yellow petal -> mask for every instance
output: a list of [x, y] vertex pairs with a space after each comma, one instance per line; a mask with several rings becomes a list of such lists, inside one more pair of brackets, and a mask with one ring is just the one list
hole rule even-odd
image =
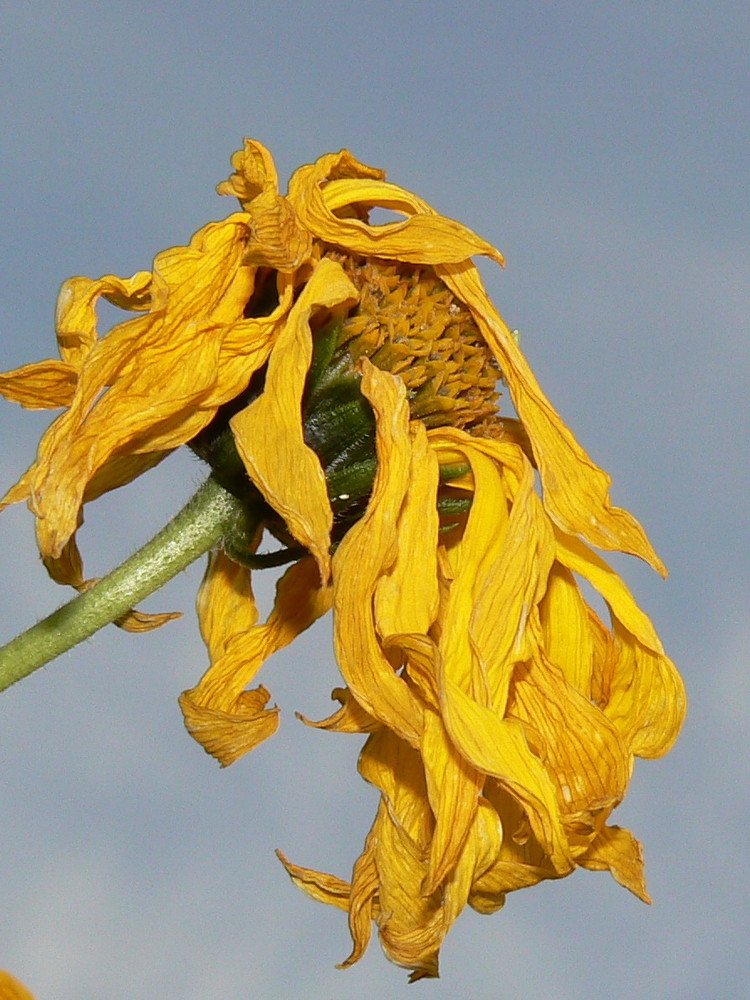
[[97, 341], [97, 319], [96, 306], [100, 297], [124, 309], [140, 311], [149, 308], [151, 296], [152, 273], [147, 271], [140, 271], [125, 280], [114, 275], [105, 275], [96, 280], [81, 276], [71, 278], [64, 282], [58, 295], [55, 321], [58, 346], [62, 360], [79, 370]]
[[202, 704], [195, 699], [190, 691], [183, 692], [178, 699], [187, 730], [195, 740], [225, 768], [275, 733], [278, 727], [278, 708], [266, 709], [271, 694], [261, 685], [255, 689], [241, 692], [236, 698], [231, 711], [225, 711]]
[[171, 450], [152, 451], [144, 454], [116, 454], [106, 461], [94, 474], [88, 483], [83, 498], [84, 504], [94, 500], [105, 493], [127, 484], [158, 464], [171, 453]]
[[114, 621], [114, 624], [126, 631], [133, 633], [145, 633], [156, 629], [171, 621], [182, 617], [182, 612], [145, 613], [135, 609], [131, 609]]
[[513, 861], [500, 859], [474, 883], [468, 900], [473, 909], [484, 914], [490, 914], [503, 906], [507, 892], [530, 887], [546, 879], [557, 877], [557, 873], [543, 867], [525, 864], [519, 864]]
[[518, 671], [513, 684], [513, 696], [508, 715], [522, 723], [529, 739], [556, 787], [559, 810], [571, 842], [578, 848], [598, 832], [604, 817], [624, 797], [631, 771], [629, 748], [607, 716], [567, 682], [560, 671], [546, 657], [540, 648], [524, 670]]
[[610, 697], [603, 710], [617, 728], [632, 753], [641, 757], [659, 757], [669, 750], [677, 737], [686, 713], [687, 701], [683, 681], [671, 660], [665, 655], [656, 653], [642, 645], [621, 623], [615, 620], [614, 631], [617, 653], [612, 676], [609, 682]]
[[441, 648], [445, 672], [471, 696], [503, 714], [513, 666], [532, 654], [527, 635], [528, 616], [543, 595], [554, 553], [554, 541], [548, 518], [534, 489], [534, 473], [522, 450], [514, 444], [474, 438], [456, 429], [442, 429], [431, 435], [432, 443], [442, 451], [445, 446], [460, 450], [471, 467], [474, 486], [472, 504], [461, 540], [447, 550], [452, 574], [450, 596], [441, 615]]
[[330, 589], [320, 586], [317, 568], [312, 558], [303, 559], [289, 568], [278, 583], [274, 607], [265, 624], [254, 624], [256, 615], [248, 571], [238, 566], [222, 553], [213, 553], [199, 597], [198, 608], [202, 631], [213, 662], [197, 686], [181, 695], [180, 704], [188, 731], [225, 767], [273, 733], [278, 725], [278, 709], [265, 708], [270, 696], [263, 686], [251, 691], [243, 690], [270, 655], [288, 644], [331, 607]]
[[312, 244], [310, 233], [300, 224], [290, 202], [278, 193], [277, 173], [270, 152], [261, 143], [245, 138], [243, 149], [232, 155], [232, 164], [236, 171], [228, 179], [217, 186], [218, 193], [233, 195], [239, 199], [247, 215], [251, 235], [246, 248], [245, 263], [271, 267], [282, 272], [291, 272], [311, 256]]
[[513, 402], [528, 434], [539, 469], [544, 491], [544, 503], [555, 523], [567, 533], [580, 534], [593, 544], [607, 550], [618, 549], [641, 557], [665, 576], [666, 570], [636, 519], [628, 511], [611, 505], [609, 494], [611, 480], [608, 474], [592, 462], [545, 396], [509, 328], [501, 318], [487, 295], [475, 266], [469, 262], [459, 265], [436, 266], [436, 270], [449, 289], [470, 309], [486, 341], [493, 351], [509, 387]]
[[[499, 251], [462, 224], [440, 215], [419, 197], [395, 185], [385, 182], [383, 172], [360, 163], [346, 149], [337, 154], [328, 154], [294, 172], [289, 184], [288, 197], [303, 225], [319, 239], [356, 253], [418, 264], [458, 263], [476, 254], [484, 254], [502, 263], [503, 258]], [[403, 221], [372, 226], [362, 218], [374, 206], [402, 212], [406, 217]]]
[[[476, 601], [489, 579], [488, 567], [493, 565], [504, 543], [508, 518], [506, 503], [497, 501], [503, 494], [501, 474], [495, 464], [473, 446], [468, 434], [442, 430], [429, 436], [440, 455], [444, 456], [444, 446], [458, 450], [463, 460], [471, 465], [474, 488], [472, 503], [461, 537], [447, 548], [443, 573], [446, 583], [445, 597], [441, 608], [439, 645], [443, 668], [449, 675], [451, 680], [484, 704], [494, 703], [501, 713], [504, 695], [498, 675], [496, 689], [490, 689], [486, 658], [479, 657], [472, 641], [471, 626], [478, 621], [474, 613]], [[492, 630], [512, 648], [518, 628], [501, 620], [501, 628], [497, 627], [498, 617], [493, 609], [490, 618]], [[495, 662], [493, 666], [499, 676], [499, 665]], [[507, 674], [504, 687], [506, 693], [509, 678]]]
[[618, 826], [605, 826], [585, 854], [577, 860], [580, 865], [591, 870], [609, 870], [618, 882], [646, 903], [650, 903], [651, 899], [646, 889], [641, 843], [629, 831]]
[[316, 722], [309, 719], [301, 713], [296, 713], [297, 717], [307, 725], [312, 727], [334, 732], [363, 733], [369, 733], [379, 728], [381, 724], [376, 720], [359, 705], [347, 688], [335, 688], [332, 693], [332, 698], [340, 702], [340, 708], [325, 719]]
[[234, 636], [246, 633], [256, 624], [259, 613], [254, 599], [250, 574], [246, 568], [233, 561], [221, 549], [209, 553], [208, 565], [197, 597], [197, 609], [201, 633], [212, 661], [222, 656]]
[[270, 151], [261, 142], [246, 138], [241, 149], [232, 154], [231, 161], [234, 171], [228, 179], [217, 185], [217, 193], [224, 195], [232, 195], [238, 198], [245, 209], [251, 204], [253, 200], [265, 190], [278, 191], [277, 171]]
[[479, 798], [485, 777], [461, 756], [449, 738], [440, 715], [434, 711], [426, 711], [425, 726], [421, 747], [430, 804], [436, 823], [430, 847], [429, 865], [426, 879], [421, 891], [429, 896], [456, 867], [476, 817]]
[[69, 406], [73, 398], [78, 378], [75, 367], [65, 362], [51, 359], [29, 364], [0, 374], [0, 393], [6, 398], [30, 409], [45, 409]]
[[42, 559], [48, 573], [55, 582], [65, 585], [69, 585], [77, 589], [85, 588], [85, 581], [82, 560], [74, 533], [61, 551], [60, 555], [56, 558], [46, 557]]
[[405, 665], [405, 673], [417, 689], [422, 700], [431, 707], [438, 708], [439, 700], [436, 662], [439, 655], [435, 642], [430, 637], [416, 633], [392, 633], [382, 638], [382, 648], [390, 662]]
[[584, 577], [602, 596], [610, 607], [611, 611], [639, 641], [656, 653], [663, 653], [663, 646], [649, 618], [636, 603], [628, 587], [615, 571], [597, 554], [577, 538], [556, 530], [557, 558], [564, 566]]
[[[117, 327], [93, 346], [85, 357], [76, 394], [70, 408], [54, 422], [42, 439], [30, 483], [34, 509], [39, 517], [39, 538], [42, 554], [57, 556], [70, 535], [88, 484], [102, 466], [116, 455], [169, 450], [188, 440], [210, 420], [215, 410], [201, 410], [200, 403], [220, 383], [226, 400], [243, 390], [253, 370], [246, 372], [240, 385], [222, 384], [218, 361], [227, 325], [240, 321], [254, 276], [242, 262], [246, 232], [245, 217], [240, 213], [222, 222], [208, 225], [196, 234], [188, 247], [175, 247], [156, 256], [150, 295], [150, 311]], [[258, 363], [263, 363], [269, 345], [262, 343]], [[88, 284], [85, 301], [93, 294]]]
[[[480, 797], [470, 830], [455, 870], [444, 886], [444, 920], [447, 930], [467, 903], [471, 901], [477, 881], [488, 872], [497, 861], [501, 850], [503, 830], [502, 824], [496, 811], [486, 798]], [[493, 910], [503, 903], [496, 901]]]
[[555, 788], [541, 761], [530, 751], [522, 726], [516, 720], [500, 718], [496, 712], [477, 703], [452, 682], [446, 679], [443, 689], [442, 715], [452, 740], [466, 759], [479, 770], [498, 779], [512, 794], [524, 808], [535, 834], [549, 855], [555, 869], [561, 873], [569, 871], [572, 865], [567, 839], [563, 832]]
[[290, 862], [281, 851], [277, 849], [276, 854], [295, 884], [313, 899], [348, 910], [351, 888], [350, 883], [334, 876], [311, 869], [300, 867]]
[[293, 208], [287, 199], [267, 190], [259, 195], [247, 208], [248, 221], [252, 232], [252, 238], [248, 243], [244, 261], [252, 265], [270, 267], [286, 273], [292, 272], [312, 255], [312, 240], [310, 234], [299, 222]]
[[377, 818], [367, 837], [362, 853], [355, 863], [352, 875], [351, 893], [349, 901], [349, 928], [353, 944], [352, 952], [337, 968], [346, 968], [355, 963], [364, 953], [370, 941], [372, 932], [372, 920], [380, 915], [379, 894], [379, 879], [375, 856], [378, 832], [379, 818]]
[[360, 754], [358, 768], [363, 778], [379, 788], [390, 812], [412, 841], [425, 853], [434, 830], [434, 819], [429, 805], [423, 765], [419, 752], [386, 727], [382, 727], [369, 736]]
[[330, 574], [330, 533], [333, 521], [324, 472], [316, 454], [304, 441], [301, 416], [303, 395], [312, 352], [310, 320], [315, 311], [353, 303], [356, 299], [356, 291], [338, 263], [323, 259], [317, 266], [289, 314], [270, 356], [263, 394], [230, 421], [238, 449], [250, 476], [272, 508], [281, 515], [294, 537], [314, 555], [319, 565], [322, 579], [327, 580]]
[[20, 981], [4, 970], [0, 970], [0, 1000], [34, 1000], [33, 995]]
[[382, 576], [375, 586], [374, 601], [376, 627], [385, 640], [391, 633], [427, 633], [437, 615], [438, 601], [437, 547], [439, 528], [437, 501], [439, 470], [437, 459], [429, 444], [424, 426], [416, 421], [411, 427], [412, 439], [409, 478], [409, 486], [397, 515], [397, 549], [395, 561], [387, 573]]
[[384, 654], [376, 631], [373, 608], [373, 595], [380, 579], [392, 566], [396, 558], [398, 537], [394, 513], [399, 511], [409, 487], [411, 444], [408, 409], [403, 381], [379, 370], [364, 359], [362, 390], [375, 410], [378, 468], [371, 498], [366, 513], [346, 534], [334, 556], [335, 651], [342, 675], [358, 702], [374, 717], [397, 732], [413, 745], [418, 745], [422, 726], [422, 710], [420, 704]]
[[478, 872], [468, 901], [472, 907], [484, 913], [493, 912], [503, 905], [506, 893], [534, 885], [543, 880], [557, 878], [568, 873], [557, 871], [529, 828], [528, 821], [519, 803], [497, 782], [490, 780], [485, 787], [486, 801], [502, 833], [499, 848], [493, 843], [483, 868]]
[[421, 892], [426, 868], [421, 850], [400, 823], [396, 822], [391, 812], [381, 805], [375, 840], [375, 863], [379, 877], [379, 899], [381, 911], [378, 927], [381, 945], [391, 961], [414, 971], [409, 981], [424, 977], [436, 977], [438, 973], [438, 950], [445, 933], [438, 892], [426, 897]]
[[597, 637], [593, 630], [589, 611], [572, 574], [567, 568], [555, 561], [550, 571], [546, 593], [540, 606], [540, 619], [544, 634], [544, 648], [548, 657], [561, 671], [566, 680], [586, 698], [592, 698], [592, 682], [597, 644]]

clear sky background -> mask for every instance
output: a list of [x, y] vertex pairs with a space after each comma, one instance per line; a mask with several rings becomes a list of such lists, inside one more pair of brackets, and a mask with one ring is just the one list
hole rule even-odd
[[[0, 17], [1, 367], [54, 355], [53, 310], [58, 287], [71, 274], [131, 273], [235, 205], [212, 192], [245, 134], [270, 146], [284, 182], [294, 167], [343, 146], [498, 245], [508, 257], [506, 271], [484, 269], [493, 298], [513, 326], [547, 393], [588, 450], [614, 476], [614, 499], [640, 517], [672, 573], [666, 583], [634, 559], [617, 561], [687, 680], [691, 712], [677, 748], [664, 760], [637, 763], [630, 795], [615, 815], [644, 841], [653, 907], [645, 907], [604, 873], [583, 873], [510, 896], [504, 911], [487, 918], [465, 911], [444, 944], [441, 980], [407, 987], [405, 973], [385, 960], [376, 942], [353, 970], [334, 970], [350, 949], [345, 916], [299, 894], [272, 854], [277, 846], [299, 863], [347, 876], [375, 812], [376, 794], [354, 772], [360, 739], [307, 730], [293, 714], [327, 715], [337, 675], [326, 622], [267, 664], [261, 677], [283, 710], [281, 731], [258, 750], [223, 772], [185, 733], [175, 699], [207, 666], [192, 607], [203, 567], [195, 565], [143, 606], [150, 610], [182, 609], [186, 616], [152, 635], [130, 636], [111, 627], [0, 697], [0, 963], [24, 978], [40, 1000], [369, 1000], [417, 996], [482, 1000], [737, 1000], [748, 995], [749, 579], [748, 147], [750, 8], [746, 1], [471, 3], [50, 2], [9, 4]], [[90, 508], [81, 538], [88, 572], [100, 574], [136, 548], [180, 505], [202, 478], [197, 461], [177, 453], [156, 471]], [[20, 505], [0, 517], [0, 630], [5, 637], [54, 608], [65, 595], [48, 581], [34, 551], [32, 516]], [[0, 489], [6, 489], [30, 462], [48, 415], [1, 404]]]

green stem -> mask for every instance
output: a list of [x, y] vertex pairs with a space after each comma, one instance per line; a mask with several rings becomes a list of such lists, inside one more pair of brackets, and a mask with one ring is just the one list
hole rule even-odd
[[241, 503], [210, 477], [164, 528], [138, 551], [87, 591], [81, 594], [0, 648], [0, 691], [26, 676], [122, 615], [140, 601], [156, 590], [220, 540], [226, 533], [245, 521], [246, 513]]

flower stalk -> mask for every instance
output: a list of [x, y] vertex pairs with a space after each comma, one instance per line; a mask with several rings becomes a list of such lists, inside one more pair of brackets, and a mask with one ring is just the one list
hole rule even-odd
[[159, 588], [227, 535], [234, 533], [239, 525], [246, 531], [247, 508], [210, 476], [185, 505], [150, 541], [93, 586], [0, 648], [0, 691], [5, 689], [125, 614], [129, 609]]

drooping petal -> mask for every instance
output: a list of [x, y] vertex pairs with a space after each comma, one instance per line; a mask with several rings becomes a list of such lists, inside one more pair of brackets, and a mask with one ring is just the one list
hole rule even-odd
[[557, 545], [557, 559], [569, 569], [581, 575], [598, 591], [608, 604], [612, 612], [639, 641], [656, 653], [663, 653], [663, 647], [649, 618], [636, 603], [629, 589], [619, 575], [598, 554], [594, 552], [579, 539], [556, 530], [555, 534]]
[[586, 698], [592, 698], [592, 680], [597, 650], [597, 636], [592, 627], [590, 611], [571, 572], [556, 561], [551, 568], [548, 579], [546, 592], [540, 606], [540, 620], [544, 635], [543, 645], [547, 656], [561, 671], [566, 680]]
[[412, 441], [409, 476], [410, 482], [399, 511], [392, 511], [397, 518], [397, 550], [393, 564], [377, 583], [374, 594], [374, 606], [376, 627], [386, 643], [390, 634], [407, 633], [427, 634], [435, 619], [439, 603], [437, 561], [439, 519], [436, 501], [439, 477], [437, 457], [430, 447], [424, 426], [416, 421], [411, 427]]
[[421, 747], [430, 806], [435, 817], [435, 831], [431, 841], [428, 870], [422, 893], [431, 895], [455, 869], [475, 820], [480, 795], [484, 782], [484, 775], [466, 761], [455, 747], [438, 712], [430, 710], [425, 712], [425, 727]]
[[426, 852], [434, 827], [419, 753], [389, 729], [383, 728], [370, 736], [360, 756], [359, 766], [362, 776], [381, 789], [382, 799], [373, 829], [372, 845], [378, 880], [378, 897], [380, 912], [377, 920], [381, 944], [392, 961], [425, 975], [437, 975], [437, 952], [443, 936], [440, 893], [436, 891], [425, 896], [424, 885], [427, 868]]
[[[468, 435], [447, 428], [430, 435], [430, 440], [437, 449], [442, 461], [446, 460], [445, 445], [450, 455], [455, 450], [471, 468], [473, 486], [471, 507], [460, 537], [445, 550], [442, 568], [445, 587], [439, 622], [439, 646], [443, 671], [451, 680], [474, 698], [486, 705], [494, 703], [500, 713], [510, 675], [502, 682], [499, 677], [500, 663], [492, 664], [496, 674], [495, 685], [491, 687], [487, 673], [487, 659], [477, 655], [471, 633], [476, 600], [489, 580], [488, 568], [496, 561], [505, 541], [508, 517], [506, 504], [497, 500], [503, 497], [502, 478], [496, 465], [473, 446]], [[500, 628], [493, 628], [495, 636], [509, 648], [514, 644], [518, 629], [508, 622], [503, 622]], [[492, 622], [496, 624], [497, 619], [493, 610]]]
[[294, 537], [315, 556], [324, 582], [330, 577], [330, 533], [333, 521], [324, 472], [320, 460], [304, 439], [301, 415], [303, 395], [312, 352], [310, 321], [314, 311], [348, 305], [356, 301], [356, 291], [338, 263], [324, 259], [318, 264], [290, 312], [275, 344], [269, 360], [263, 393], [230, 421], [237, 447], [251, 478], [272, 508], [280, 514]]
[[655, 652], [642, 644], [619, 620], [615, 619], [613, 625], [617, 654], [608, 683], [610, 694], [609, 699], [603, 710], [617, 728], [633, 754], [642, 757], [650, 758], [662, 756], [670, 749], [677, 737], [686, 713], [687, 701], [683, 682], [672, 661], [664, 654]]
[[667, 573], [637, 520], [628, 512], [611, 504], [609, 494], [611, 480], [608, 474], [594, 463], [578, 443], [544, 394], [510, 330], [488, 297], [475, 266], [469, 262], [458, 265], [437, 266], [436, 271], [455, 295], [469, 307], [486, 341], [493, 350], [509, 387], [516, 410], [525, 427], [538, 464], [544, 491], [544, 503], [555, 523], [569, 534], [579, 533], [590, 542], [606, 550], [618, 549], [641, 557], [663, 575]]
[[535, 656], [515, 676], [508, 716], [522, 723], [528, 739], [555, 784], [560, 815], [567, 832], [569, 843], [576, 846], [577, 851], [597, 833], [604, 819], [623, 797], [630, 777], [631, 763], [629, 748], [607, 716], [567, 682], [561, 673], [539, 647]]
[[646, 889], [641, 843], [628, 830], [617, 826], [605, 826], [584, 855], [578, 858], [578, 864], [590, 870], [609, 870], [615, 879], [644, 902], [650, 903], [651, 899]]
[[378, 469], [371, 498], [365, 515], [348, 531], [334, 555], [334, 600], [335, 620], [334, 643], [341, 672], [358, 702], [372, 715], [414, 745], [418, 745], [422, 726], [422, 710], [420, 704], [384, 654], [375, 628], [373, 596], [380, 579], [393, 566], [398, 549], [396, 517], [409, 487], [411, 444], [408, 407], [403, 384], [398, 378], [378, 370], [364, 359], [362, 391], [375, 409]]
[[[243, 319], [242, 313], [253, 283], [253, 271], [242, 263], [247, 229], [245, 217], [240, 213], [220, 223], [210, 224], [196, 234], [188, 247], [175, 247], [156, 256], [150, 292], [149, 312], [118, 326], [90, 349], [84, 360], [76, 393], [70, 408], [55, 421], [43, 437], [31, 481], [31, 497], [40, 521], [39, 537], [42, 554], [57, 555], [70, 535], [87, 485], [104, 464], [122, 451], [133, 453], [171, 450], [188, 440], [210, 420], [216, 407], [242, 390], [254, 371], [249, 364], [239, 385], [222, 382], [218, 363], [227, 326]], [[256, 364], [262, 364], [270, 348], [271, 329], [268, 336], [258, 338]], [[203, 410], [201, 404], [210, 393], [215, 407]], [[218, 400], [214, 386], [222, 385]]]
[[225, 767], [273, 733], [278, 726], [278, 709], [265, 708], [270, 696], [262, 686], [252, 691], [244, 690], [268, 657], [288, 644], [331, 607], [330, 588], [321, 587], [315, 562], [310, 558], [304, 558], [289, 568], [278, 583], [274, 608], [265, 623], [255, 624], [257, 614], [250, 586], [249, 573], [222, 553], [213, 553], [197, 603], [202, 631], [212, 659], [211, 665], [197, 686], [181, 695], [180, 704], [188, 731]]
[[563, 874], [573, 867], [570, 851], [562, 826], [555, 787], [542, 762], [530, 749], [522, 725], [515, 720], [502, 718], [491, 709], [477, 703], [456, 684], [446, 679], [443, 685], [442, 715], [452, 739], [464, 757], [477, 769], [498, 779], [512, 794], [524, 808], [535, 834], [546, 850], [556, 870]]

